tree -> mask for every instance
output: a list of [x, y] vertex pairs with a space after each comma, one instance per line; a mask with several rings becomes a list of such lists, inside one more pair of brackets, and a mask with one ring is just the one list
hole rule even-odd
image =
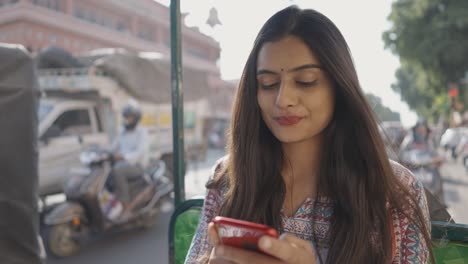
[[366, 97], [373, 110], [377, 117], [379, 121], [383, 122], [384, 121], [400, 121], [400, 114], [396, 112], [394, 112], [387, 107], [382, 104], [382, 99], [372, 94], [366, 94]]
[[426, 116], [445, 111], [444, 106], [448, 103], [447, 92], [449, 83], [457, 83], [464, 89], [460, 89], [460, 98], [464, 98], [467, 86], [461, 81], [468, 69], [468, 1], [464, 0], [398, 0], [393, 3], [391, 13], [388, 18], [392, 23], [392, 27], [387, 31], [383, 33], [383, 39], [386, 47], [400, 58], [401, 66], [396, 73], [397, 82], [392, 87], [395, 91], [399, 92], [404, 100], [419, 114]]

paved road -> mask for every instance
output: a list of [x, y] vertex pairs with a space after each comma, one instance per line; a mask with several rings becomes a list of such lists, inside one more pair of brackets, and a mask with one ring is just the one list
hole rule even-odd
[[[168, 263], [168, 245], [167, 232], [170, 215], [172, 211], [172, 207], [168, 204], [157, 220], [157, 224], [152, 229], [145, 231], [134, 231], [117, 234], [108, 235], [104, 237], [97, 238], [86, 246], [79, 255], [64, 259], [52, 259], [47, 262], [50, 264], [92, 264], [96, 263], [125, 264], [163, 264]], [[468, 175], [459, 163], [450, 162], [441, 169], [445, 179], [445, 197], [449, 207], [449, 211], [457, 222], [468, 223]], [[190, 164], [188, 168], [189, 170], [186, 177], [186, 194], [188, 198], [198, 195], [204, 195], [204, 185], [209, 175], [215, 160], [223, 155], [222, 151], [210, 151], [208, 157], [207, 161], [197, 164]]]
[[441, 168], [441, 172], [444, 179], [444, 185], [445, 199], [448, 206], [448, 210], [452, 216], [455, 222], [468, 224], [468, 174], [461, 164], [460, 162], [449, 161], [448, 163]]

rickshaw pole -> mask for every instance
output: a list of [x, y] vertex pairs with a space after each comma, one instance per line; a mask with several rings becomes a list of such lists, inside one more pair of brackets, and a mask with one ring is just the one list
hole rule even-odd
[[181, 31], [180, 0], [171, 0], [170, 7], [171, 46], [171, 63], [172, 111], [173, 139], [173, 171], [175, 198], [175, 207], [185, 200], [185, 187], [184, 180], [185, 174], [184, 167], [184, 135], [183, 100], [182, 77], [182, 66], [181, 43]]

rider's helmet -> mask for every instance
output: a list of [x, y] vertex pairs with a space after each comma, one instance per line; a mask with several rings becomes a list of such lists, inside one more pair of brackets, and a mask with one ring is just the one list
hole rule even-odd
[[[423, 118], [419, 118], [413, 128], [413, 136], [416, 141], [427, 141], [429, 138], [430, 133], [431, 135], [431, 130], [428, 124], [428, 123], [427, 119]], [[421, 134], [417, 131], [419, 131], [419, 128], [424, 128], [423, 130], [424, 134]]]
[[126, 130], [133, 130], [138, 124], [141, 118], [141, 111], [137, 104], [128, 104], [123, 108], [122, 113], [124, 126]]

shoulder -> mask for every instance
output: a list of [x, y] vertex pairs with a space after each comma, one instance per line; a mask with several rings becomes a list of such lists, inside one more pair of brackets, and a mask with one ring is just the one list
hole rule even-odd
[[226, 190], [223, 186], [217, 184], [217, 175], [222, 168], [225, 161], [225, 156], [224, 158], [219, 159], [212, 168], [208, 180], [206, 184], [206, 193], [204, 201], [204, 212], [209, 222], [217, 214], [222, 204], [223, 204]]
[[[427, 244], [421, 229], [423, 223], [430, 233], [430, 223], [429, 214], [426, 197], [422, 183], [414, 177], [410, 170], [395, 161], [390, 161], [395, 175], [402, 184], [408, 190], [410, 195], [414, 198], [416, 203], [415, 205], [421, 209], [422, 219], [419, 219], [419, 216], [415, 215], [415, 208], [406, 206], [400, 209], [392, 208], [392, 229], [396, 252], [395, 253], [393, 263], [427, 263]], [[414, 202], [408, 201], [408, 204]]]
[[410, 192], [410, 193], [418, 195], [424, 190], [424, 188], [421, 182], [415, 178], [414, 174], [407, 168], [402, 165], [396, 161], [390, 160], [390, 163], [393, 170], [393, 172], [396, 178], [406, 187], [407, 187]]
[[[411, 171], [395, 161], [391, 161], [391, 165], [393, 169], [395, 175], [402, 185], [407, 188], [407, 190], [414, 200], [416, 204], [421, 210], [423, 216], [426, 223], [426, 225], [430, 226], [429, 217], [429, 212], [425, 190], [423, 184], [418, 180], [415, 177]], [[413, 216], [414, 212], [410, 211], [406, 212]], [[408, 202], [410, 203], [414, 202], [409, 200]], [[410, 210], [409, 208], [405, 208], [406, 210]]]
[[219, 189], [223, 189], [227, 187], [227, 175], [226, 170], [227, 172], [228, 155], [225, 155], [216, 161], [214, 165], [211, 169], [210, 175], [206, 184], [207, 189], [215, 188]]

